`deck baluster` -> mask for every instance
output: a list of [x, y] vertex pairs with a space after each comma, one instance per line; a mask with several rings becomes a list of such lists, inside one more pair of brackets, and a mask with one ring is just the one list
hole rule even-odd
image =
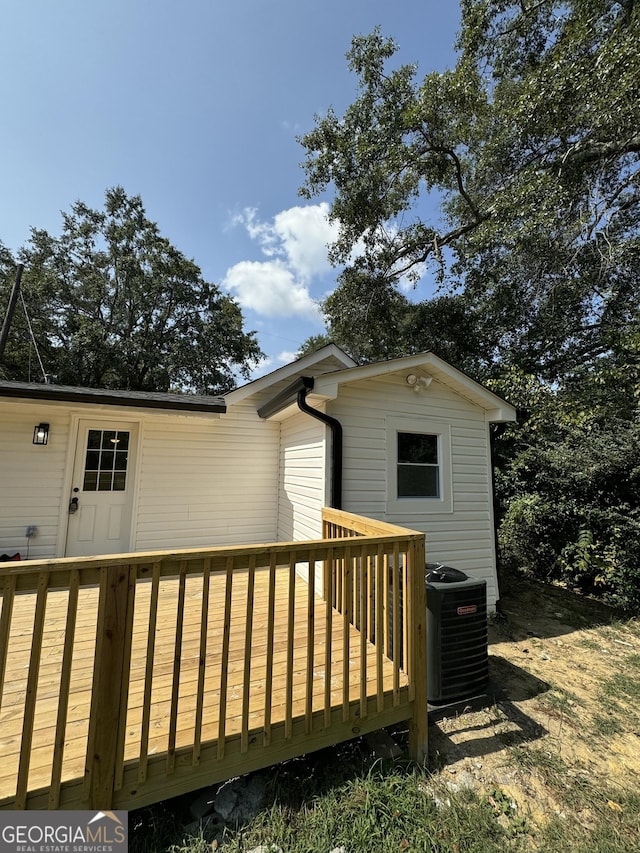
[[352, 598], [353, 588], [353, 565], [354, 559], [352, 555], [350, 546], [346, 546], [343, 562], [344, 568], [343, 589], [344, 593], [343, 612], [343, 631], [342, 654], [343, 665], [342, 680], [342, 716], [343, 722], [348, 722], [350, 717], [350, 626], [353, 620], [353, 602]]
[[246, 753], [249, 743], [249, 722], [250, 700], [253, 621], [256, 557], [253, 553], [249, 558], [245, 629], [243, 675], [242, 704], [241, 743], [241, 752]]
[[145, 674], [143, 700], [138, 781], [143, 784], [147, 777], [147, 771], [152, 691], [154, 659], [158, 608], [161, 563], [157, 560], [153, 565], [147, 641]]
[[30, 659], [29, 663], [21, 746], [17, 783], [16, 806], [19, 810], [25, 808], [28, 785], [28, 781], [37, 693], [37, 687], [40, 664], [49, 578], [49, 572], [41, 572], [39, 576]]
[[72, 569], [69, 576], [69, 592], [68, 596], [60, 683], [58, 698], [58, 706], [51, 776], [51, 782], [48, 801], [48, 810], [55, 810], [59, 807], [60, 786], [62, 771], [68, 708], [72, 658], [74, 645], [79, 591], [79, 573], [77, 569]]
[[307, 606], [307, 645], [306, 668], [305, 711], [305, 733], [310, 734], [312, 730], [314, 662], [315, 628], [315, 554], [312, 550], [309, 554], [308, 565]]
[[229, 655], [231, 624], [232, 584], [233, 580], [234, 560], [233, 556], [228, 556], [226, 563], [225, 590], [225, 604], [223, 626], [219, 704], [219, 715], [217, 749], [218, 760], [224, 758], [226, 737], [226, 716], [229, 667]]
[[[426, 672], [423, 535], [335, 509], [325, 509], [320, 540], [80, 558], [29, 561], [0, 567], [0, 729], [9, 750], [0, 767], [0, 808], [135, 808], [308, 752], [393, 723], [409, 720], [411, 755], [422, 761], [426, 747]], [[324, 674], [322, 688], [313, 675]], [[262, 723], [263, 737], [253, 737]], [[321, 566], [323, 582], [315, 577]]]
[[210, 587], [211, 559], [207, 557], [204, 562], [202, 584], [202, 599], [200, 629], [200, 642], [198, 664], [198, 678], [196, 700], [196, 708], [194, 724], [194, 739], [192, 761], [194, 767], [199, 765], [201, 753], [202, 729], [202, 724], [204, 708], [204, 693], [206, 666]]
[[265, 697], [264, 720], [264, 745], [268, 746], [271, 742], [271, 728], [273, 693], [273, 670], [274, 648], [275, 614], [276, 580], [277, 555], [271, 552], [269, 562], [268, 600], [267, 611], [267, 644], [265, 662]]
[[295, 622], [295, 598], [296, 576], [296, 559], [292, 552], [289, 558], [288, 594], [287, 619], [287, 646], [285, 702], [285, 729], [284, 733], [285, 739], [291, 739], [293, 732], [293, 676], [294, 644], [296, 627]]

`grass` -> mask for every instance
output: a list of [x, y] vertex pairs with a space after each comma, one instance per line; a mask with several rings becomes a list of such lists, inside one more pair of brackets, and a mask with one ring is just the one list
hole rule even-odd
[[538, 707], [548, 716], [558, 719], [562, 723], [566, 722], [574, 727], [578, 725], [577, 720], [576, 708], [583, 703], [572, 692], [554, 686], [553, 688], [538, 697], [536, 703]]
[[602, 651], [602, 644], [595, 640], [591, 638], [586, 637], [581, 640], [580, 641], [579, 645], [590, 650], [599, 652]]
[[634, 654], [626, 657], [620, 670], [601, 682], [598, 694], [598, 703], [604, 713], [597, 713], [593, 715], [591, 728], [594, 733], [601, 736], [612, 736], [623, 733], [640, 726], [640, 717], [637, 711], [640, 704], [640, 655]]
[[624, 662], [624, 672], [618, 672], [611, 678], [605, 682], [604, 688], [613, 694], [620, 696], [626, 701], [630, 701], [636, 704], [640, 701], [640, 655], [634, 654], [626, 658]]
[[552, 796], [563, 808], [558, 814], [551, 816], [549, 820], [536, 834], [535, 840], [538, 848], [549, 853], [637, 853], [640, 834], [640, 794], [617, 789], [612, 791], [602, 787], [578, 767], [571, 767], [557, 754], [546, 749], [529, 747], [511, 750], [511, 760], [528, 773], [537, 775]]
[[[191, 824], [187, 798], [130, 813], [130, 851], [136, 853], [247, 853], [258, 848], [263, 853], [404, 853], [529, 853], [638, 853], [640, 846], [640, 797], [624, 776], [598, 772], [610, 762], [612, 737], [623, 736], [628, 749], [632, 732], [640, 732], [640, 619], [623, 623], [599, 618], [589, 636], [575, 637], [575, 648], [599, 651], [598, 656], [577, 655], [575, 672], [559, 683], [550, 683], [554, 662], [541, 664], [539, 656], [523, 657], [522, 646], [537, 648], [539, 641], [515, 620], [495, 627], [520, 649], [511, 662], [492, 654], [493, 673], [502, 684], [520, 673], [519, 689], [505, 705], [485, 708], [484, 717], [460, 722], [461, 745], [445, 741], [445, 746], [464, 755], [467, 766], [484, 768], [476, 775], [450, 769], [450, 757], [435, 755], [430, 758], [430, 773], [403, 758], [391, 763], [374, 759], [364, 741], [354, 741], [279, 765], [263, 773], [268, 780], [260, 812], [245, 824], [225, 824], [213, 816]], [[486, 746], [486, 752], [465, 752], [465, 733], [475, 727], [481, 738], [468, 743]], [[485, 775], [492, 735], [499, 746], [491, 775]], [[570, 641], [563, 635], [563, 654], [570, 654]], [[563, 611], [563, 624], [572, 624]]]
[[435, 787], [424, 773], [412, 767], [386, 767], [376, 764], [365, 773], [358, 772], [354, 777], [294, 808], [288, 804], [292, 791], [277, 784], [271, 791], [271, 804], [249, 825], [230, 835], [224, 846], [225, 853], [239, 853], [270, 844], [289, 853], [308, 853], [342, 848], [346, 851], [455, 851], [461, 853], [489, 853], [497, 851], [526, 849], [517, 842], [522, 823], [515, 824], [516, 814], [512, 816], [471, 791], [453, 793], [447, 789]]
[[595, 714], [592, 719], [591, 730], [596, 736], [603, 737], [611, 737], [624, 732], [624, 727], [616, 716], [612, 714]]
[[579, 767], [568, 765], [558, 753], [529, 745], [508, 749], [509, 765], [540, 780], [560, 807], [542, 826], [534, 827], [506, 792], [495, 786], [483, 793], [446, 782], [405, 761], [393, 763], [375, 761], [358, 741], [278, 766], [267, 788], [262, 811], [245, 826], [222, 827], [206, 817], [196, 830], [185, 831], [176, 817], [180, 807], [146, 809], [132, 814], [131, 853], [210, 853], [220, 845], [225, 853], [245, 853], [258, 848], [286, 853], [328, 853], [338, 848], [350, 853], [421, 851], [428, 853], [493, 853], [538, 850], [555, 853], [637, 853], [640, 834], [640, 796], [603, 789]]
[[263, 808], [251, 822], [244, 826], [225, 828], [205, 818], [192, 834], [184, 831], [176, 818], [180, 805], [143, 810], [130, 816], [130, 850], [134, 853], [210, 853], [221, 842], [225, 853], [240, 853], [259, 847], [293, 853], [323, 853], [342, 848], [349, 853], [416, 851], [428, 853], [496, 853], [531, 849], [524, 842], [529, 828], [513, 803], [498, 788], [483, 796], [470, 790], [453, 791], [407, 761], [388, 763], [375, 761], [359, 741], [348, 744], [278, 766], [267, 788]]

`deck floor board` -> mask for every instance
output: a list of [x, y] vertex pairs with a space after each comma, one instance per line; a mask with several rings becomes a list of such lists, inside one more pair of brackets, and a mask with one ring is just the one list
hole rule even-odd
[[[15, 596], [0, 717], [0, 805], [14, 796], [16, 789], [36, 594], [22, 593]], [[28, 784], [30, 792], [47, 787], [50, 783], [59, 695], [68, 593], [54, 590], [48, 593], [35, 713]], [[294, 721], [304, 718], [306, 709], [306, 677], [308, 661], [308, 585], [296, 576], [294, 625], [288, 625], [288, 569], [277, 569], [276, 586], [271, 701], [271, 726], [284, 722], [287, 704], [287, 648], [293, 636], [293, 671], [291, 706]], [[61, 782], [83, 779], [89, 725], [98, 599], [98, 587], [81, 588], [75, 632]], [[154, 655], [148, 752], [149, 756], [168, 752], [175, 650], [178, 579], [163, 579], [160, 589]], [[176, 748], [190, 746], [194, 743], [201, 632], [202, 576], [189, 576], [186, 581], [183, 634], [181, 647]], [[144, 580], [136, 585], [128, 706], [124, 746], [124, 763], [139, 761], [152, 581]], [[218, 736], [225, 598], [223, 573], [212, 573], [210, 579], [206, 663], [201, 741], [212, 744]], [[242, 727], [248, 571], [234, 573], [232, 588], [232, 613], [227, 670], [226, 737], [237, 736]], [[265, 703], [268, 623], [268, 569], [256, 570], [252, 625], [250, 683], [248, 716], [250, 730], [261, 731], [265, 723]], [[326, 602], [314, 595], [313, 672], [313, 714], [324, 709], [326, 668], [325, 651]], [[334, 610], [332, 615], [331, 708], [343, 706], [343, 616]], [[350, 624], [349, 678], [348, 701], [360, 700], [360, 633]], [[377, 688], [376, 650], [370, 642], [366, 644], [366, 695], [374, 698]], [[393, 664], [383, 658], [383, 683], [385, 694], [393, 691]], [[400, 672], [400, 687], [408, 683]]]

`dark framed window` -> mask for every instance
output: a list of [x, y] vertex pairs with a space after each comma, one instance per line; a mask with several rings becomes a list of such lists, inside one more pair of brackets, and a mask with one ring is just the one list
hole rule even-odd
[[397, 437], [397, 498], [433, 498], [437, 499], [441, 497], [439, 450], [438, 436], [433, 434], [398, 432]]

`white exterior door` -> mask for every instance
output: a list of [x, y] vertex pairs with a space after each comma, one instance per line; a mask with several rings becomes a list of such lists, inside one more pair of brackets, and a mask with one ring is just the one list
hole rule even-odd
[[79, 425], [69, 509], [65, 556], [86, 556], [127, 552], [131, 546], [132, 513], [138, 425], [130, 422], [94, 421], [81, 420]]

